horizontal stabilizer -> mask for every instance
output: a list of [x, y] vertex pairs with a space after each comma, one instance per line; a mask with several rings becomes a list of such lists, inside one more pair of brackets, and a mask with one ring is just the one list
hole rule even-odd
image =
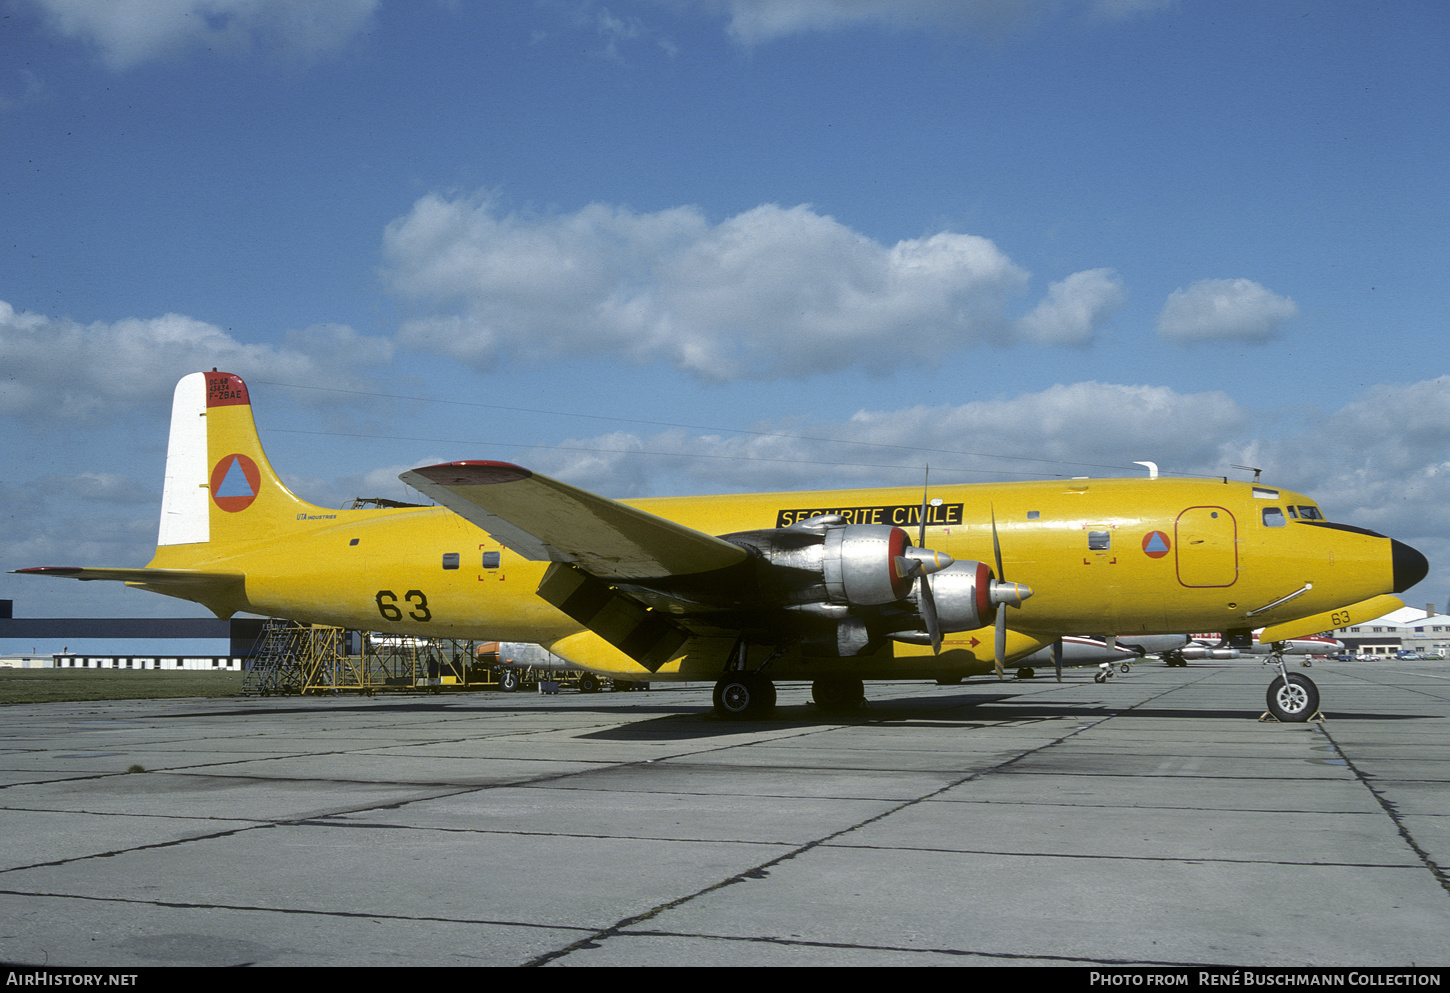
[[497, 540], [529, 560], [574, 563], [592, 575], [613, 579], [640, 579], [707, 572], [735, 565], [748, 556], [738, 545], [504, 462], [466, 461], [420, 468], [401, 474], [400, 479], [492, 535]]
[[247, 609], [245, 598], [245, 577], [242, 573], [160, 568], [92, 568], [51, 566], [13, 570], [13, 573], [90, 581], [113, 581], [196, 602], [205, 606], [223, 620], [240, 610]]
[[1307, 617], [1266, 627], [1259, 633], [1259, 641], [1261, 645], [1303, 637], [1321, 632], [1369, 621], [1404, 607], [1404, 602], [1396, 596], [1385, 594], [1336, 610], [1324, 612]]
[[176, 569], [138, 568], [93, 568], [52, 566], [27, 568], [12, 571], [13, 573], [75, 579], [83, 581], [108, 580], [150, 586], [181, 587], [202, 587], [241, 581], [244, 577], [238, 573], [226, 573]]

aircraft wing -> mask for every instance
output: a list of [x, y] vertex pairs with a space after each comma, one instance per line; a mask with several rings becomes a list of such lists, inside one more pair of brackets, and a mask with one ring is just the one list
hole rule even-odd
[[572, 564], [602, 579], [646, 579], [708, 572], [738, 564], [749, 554], [737, 545], [508, 463], [488, 461], [465, 461], [420, 468], [401, 474], [400, 479], [495, 537], [498, 541], [528, 559]]

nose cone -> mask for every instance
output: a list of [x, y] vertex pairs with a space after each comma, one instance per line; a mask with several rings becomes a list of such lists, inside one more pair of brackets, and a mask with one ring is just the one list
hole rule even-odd
[[1428, 574], [1429, 564], [1425, 556], [1413, 547], [1396, 540], [1391, 540], [1394, 593], [1400, 593], [1406, 591], [1422, 580]]

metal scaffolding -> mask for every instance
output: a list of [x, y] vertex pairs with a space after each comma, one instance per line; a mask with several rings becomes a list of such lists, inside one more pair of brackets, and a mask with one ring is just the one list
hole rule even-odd
[[347, 631], [341, 628], [275, 619], [265, 622], [254, 656], [248, 661], [243, 680], [243, 695], [303, 694], [329, 692], [358, 692], [371, 695], [379, 691], [469, 689], [499, 686], [498, 671], [478, 659], [477, 641], [453, 639], [426, 639]]
[[265, 621], [253, 656], [244, 661], [243, 696], [353, 692], [372, 695], [380, 691], [441, 692], [459, 690], [497, 689], [508, 693], [527, 688], [550, 694], [566, 686], [588, 694], [608, 687], [616, 691], [649, 689], [647, 681], [605, 680], [594, 674], [566, 668], [563, 661], [540, 646], [508, 643], [507, 657], [499, 657], [500, 643], [459, 639], [423, 638], [354, 631], [323, 625], [308, 625], [280, 619]]

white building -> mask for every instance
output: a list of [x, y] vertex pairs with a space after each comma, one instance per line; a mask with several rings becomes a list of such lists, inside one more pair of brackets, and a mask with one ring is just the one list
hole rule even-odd
[[1381, 617], [1359, 624], [1336, 629], [1334, 635], [1352, 650], [1365, 654], [1393, 656], [1400, 650], [1410, 650], [1425, 655], [1450, 656], [1450, 615], [1438, 613], [1431, 603], [1423, 609], [1406, 607]]

